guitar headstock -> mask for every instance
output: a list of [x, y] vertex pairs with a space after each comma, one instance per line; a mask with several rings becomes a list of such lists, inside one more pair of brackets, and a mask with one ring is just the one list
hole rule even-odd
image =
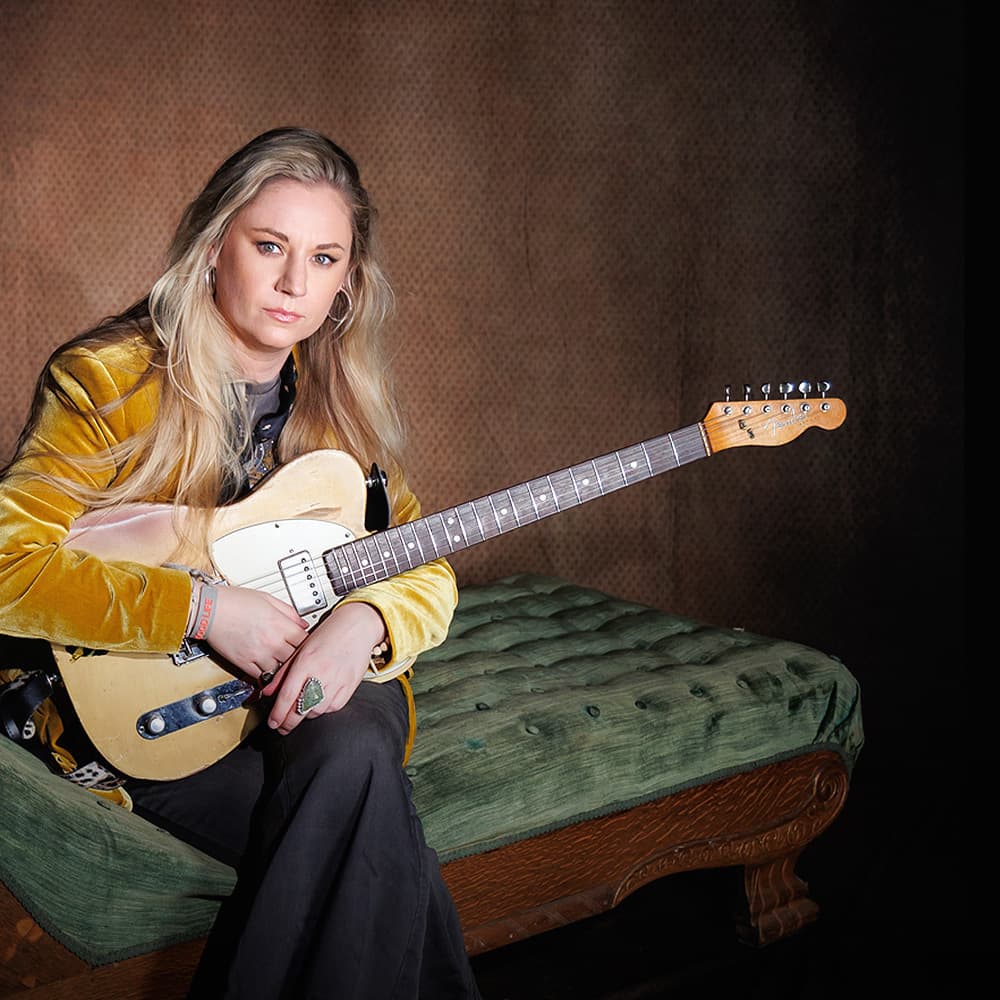
[[[814, 425], [828, 431], [839, 427], [846, 418], [846, 406], [842, 399], [826, 397], [830, 387], [830, 382], [821, 381], [814, 384], [803, 381], [796, 386], [783, 382], [778, 386], [779, 397], [772, 399], [770, 383], [761, 386], [762, 399], [750, 400], [751, 386], [743, 385], [743, 400], [730, 400], [731, 388], [726, 386], [726, 400], [712, 404], [702, 423], [713, 453], [729, 448], [745, 446], [778, 446], [788, 443]], [[810, 397], [813, 392], [820, 394]]]

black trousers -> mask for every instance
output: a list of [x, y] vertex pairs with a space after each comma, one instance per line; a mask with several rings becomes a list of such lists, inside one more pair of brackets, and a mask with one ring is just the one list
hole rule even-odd
[[362, 683], [344, 710], [304, 721], [290, 734], [282, 737], [264, 727], [218, 763], [190, 777], [168, 782], [134, 782], [129, 785], [136, 812], [212, 855], [236, 865], [239, 877], [233, 894], [222, 906], [191, 989], [191, 998], [247, 1000], [326, 998], [333, 1000], [464, 1000], [478, 996], [455, 908], [413, 806], [410, 783], [401, 766], [408, 726], [405, 693], [397, 681], [384, 684]]

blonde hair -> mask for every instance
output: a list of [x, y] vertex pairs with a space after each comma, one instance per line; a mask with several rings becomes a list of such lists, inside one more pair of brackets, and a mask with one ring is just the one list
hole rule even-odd
[[[213, 302], [210, 263], [235, 217], [269, 182], [280, 178], [331, 185], [342, 195], [351, 212], [353, 237], [346, 280], [351, 308], [341, 320], [331, 318], [296, 348], [297, 372], [296, 401], [277, 445], [279, 462], [331, 444], [331, 438], [364, 467], [376, 460], [390, 475], [390, 492], [397, 495], [404, 433], [386, 358], [385, 329], [394, 302], [391, 289], [380, 265], [373, 230], [375, 212], [352, 157], [322, 134], [302, 128], [279, 128], [260, 135], [230, 156], [186, 209], [169, 248], [167, 266], [145, 299], [70, 343], [103, 343], [141, 331], [152, 347], [152, 361], [140, 385], [153, 378], [159, 383], [159, 413], [150, 426], [115, 446], [110, 457], [129, 474], [96, 493], [77, 486], [72, 491], [91, 507], [105, 507], [171, 495], [176, 505], [207, 509], [218, 505], [228, 484], [243, 480], [242, 455], [250, 434], [226, 324]], [[107, 463], [107, 453], [92, 461]], [[91, 461], [80, 455], [81, 467]]]

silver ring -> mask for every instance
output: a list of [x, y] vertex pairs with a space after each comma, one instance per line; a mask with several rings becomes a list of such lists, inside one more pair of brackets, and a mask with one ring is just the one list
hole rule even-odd
[[296, 710], [299, 715], [305, 715], [313, 708], [322, 702], [325, 695], [322, 683], [318, 678], [310, 676], [305, 682], [298, 696], [296, 704]]

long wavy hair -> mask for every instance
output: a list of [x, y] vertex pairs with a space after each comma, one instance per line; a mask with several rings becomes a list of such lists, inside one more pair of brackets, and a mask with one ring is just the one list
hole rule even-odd
[[[330, 318], [295, 349], [298, 372], [296, 403], [278, 442], [278, 459], [282, 462], [335, 441], [364, 467], [376, 460], [390, 475], [390, 493], [397, 497], [404, 432], [388, 365], [385, 330], [393, 305], [393, 294], [379, 261], [374, 232], [375, 212], [353, 159], [322, 134], [302, 128], [278, 128], [256, 137], [222, 163], [183, 214], [169, 249], [166, 269], [143, 300], [64, 345], [56, 354], [74, 345], [97, 346], [139, 334], [147, 341], [152, 360], [133, 392], [156, 380], [159, 392], [159, 413], [148, 427], [114, 447], [110, 456], [79, 457], [80, 465], [105, 465], [110, 457], [117, 468], [129, 471], [99, 491], [62, 483], [93, 509], [170, 495], [178, 506], [207, 509], [218, 505], [228, 483], [242, 480], [242, 457], [250, 432], [226, 323], [214, 302], [210, 271], [213, 254], [222, 243], [234, 218], [269, 182], [280, 178], [331, 185], [342, 195], [351, 212], [353, 236], [345, 287], [349, 289], [350, 308], [339, 318]], [[123, 404], [118, 399], [103, 410]]]

